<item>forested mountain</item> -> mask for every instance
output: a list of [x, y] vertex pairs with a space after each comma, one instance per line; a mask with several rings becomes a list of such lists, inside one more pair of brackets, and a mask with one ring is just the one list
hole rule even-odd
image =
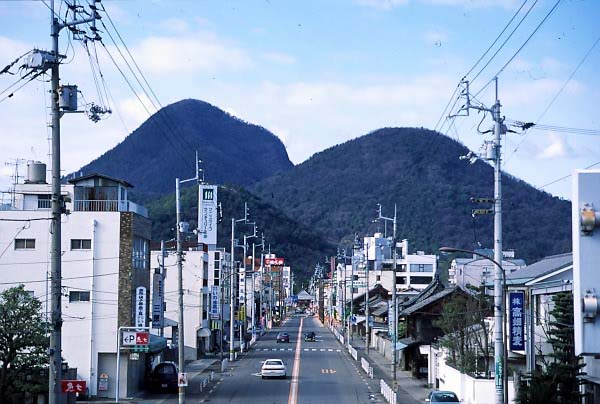
[[198, 151], [207, 182], [223, 184], [228, 183], [246, 186], [280, 171], [286, 171], [293, 166], [289, 159], [284, 146], [277, 137], [262, 127], [247, 123], [207, 103], [196, 100], [188, 99], [167, 106], [152, 116], [121, 143], [81, 169], [82, 175], [97, 172], [127, 180], [135, 186], [133, 192], [138, 200], [146, 200], [174, 191], [174, 181], [176, 177], [184, 179], [194, 177], [195, 151]]
[[[409, 238], [411, 250], [418, 249], [433, 253], [442, 245], [467, 248], [473, 248], [478, 246], [493, 247], [493, 215], [471, 217], [471, 209], [490, 207], [471, 204], [470, 197], [493, 197], [493, 168], [480, 160], [472, 165], [458, 158], [470, 151], [459, 143], [434, 131], [416, 128], [384, 128], [316, 154], [303, 163], [286, 172], [277, 174], [252, 186], [250, 190], [309, 228], [324, 235], [331, 243], [338, 244], [342, 240], [350, 240], [355, 233], [370, 234], [378, 229], [383, 232], [383, 224], [373, 223], [377, 203], [382, 203], [384, 216], [392, 217], [395, 202], [398, 209], [398, 238]], [[571, 250], [571, 231], [570, 202], [552, 196], [508, 175], [503, 175], [503, 211], [504, 249], [515, 249], [517, 258], [524, 258], [529, 262], [543, 256]], [[391, 234], [391, 224], [386, 228]]]
[[[222, 205], [223, 211], [223, 220], [218, 226], [218, 246], [225, 247], [229, 252], [231, 243], [231, 218], [242, 219], [244, 210], [244, 203], [247, 202], [250, 213], [250, 221], [255, 222], [258, 228], [257, 232], [265, 234], [265, 242], [278, 257], [284, 257], [299, 278], [306, 278], [312, 274], [316, 263], [335, 253], [335, 247], [327, 242], [316, 233], [288, 217], [281, 211], [266, 203], [259, 198], [240, 187], [232, 186], [221, 186], [218, 190], [218, 198]], [[157, 240], [163, 239], [168, 240], [174, 237], [175, 209], [175, 199], [173, 194], [156, 200], [147, 205], [152, 222], [152, 239]], [[190, 229], [197, 228], [198, 206], [198, 192], [196, 187], [182, 189], [181, 203], [183, 220], [190, 222]], [[236, 223], [236, 237], [241, 241], [244, 234], [251, 235], [253, 226]], [[256, 244], [260, 244], [261, 239], [252, 239]]]

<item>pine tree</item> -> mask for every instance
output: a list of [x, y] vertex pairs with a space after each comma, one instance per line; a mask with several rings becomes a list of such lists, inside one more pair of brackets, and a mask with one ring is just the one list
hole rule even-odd
[[580, 356], [575, 356], [574, 343], [574, 324], [573, 296], [571, 292], [562, 292], [553, 296], [554, 307], [550, 313], [553, 319], [549, 322], [548, 340], [554, 351], [549, 355], [550, 359], [545, 365], [543, 370], [534, 372], [534, 374], [524, 377], [519, 387], [519, 393], [516, 401], [520, 404], [533, 404], [554, 402], [564, 404], [577, 404], [581, 403], [582, 396], [580, 392], [581, 379], [583, 364]]

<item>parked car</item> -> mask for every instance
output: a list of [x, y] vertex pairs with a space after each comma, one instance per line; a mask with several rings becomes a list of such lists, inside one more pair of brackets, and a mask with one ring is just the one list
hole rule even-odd
[[277, 343], [281, 342], [285, 342], [289, 343], [290, 341], [289, 334], [284, 332], [281, 332], [277, 334]]
[[424, 402], [429, 403], [458, 403], [463, 401], [459, 400], [457, 396], [454, 392], [448, 391], [432, 391]]
[[315, 332], [306, 332], [304, 336], [304, 341], [308, 341], [312, 342], [316, 341], [316, 336]]
[[162, 362], [156, 365], [146, 380], [148, 387], [152, 390], [163, 390], [174, 391], [178, 389], [178, 370], [176, 364], [172, 362]]
[[266, 359], [262, 365], [261, 372], [261, 376], [263, 379], [269, 377], [277, 377], [286, 378], [286, 367], [284, 362], [280, 359]]

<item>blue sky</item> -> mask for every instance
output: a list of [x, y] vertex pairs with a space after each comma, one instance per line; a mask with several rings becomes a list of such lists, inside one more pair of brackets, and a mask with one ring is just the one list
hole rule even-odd
[[[292, 161], [297, 164], [321, 150], [385, 126], [410, 126], [434, 128], [461, 77], [469, 70], [519, 8], [524, 0], [355, 0], [301, 1], [261, 0], [231, 1], [105, 1], [104, 5], [163, 105], [187, 98], [203, 99], [245, 120], [266, 127], [283, 140]], [[499, 77], [501, 102], [507, 119], [535, 122], [600, 35], [600, 3], [593, 0], [562, 0], [556, 10]], [[597, 137], [531, 129], [526, 135], [508, 134], [504, 144], [506, 170], [538, 188], [600, 160], [600, 144]], [[65, 172], [73, 171], [119, 143], [148, 116], [104, 52], [98, 47], [100, 65], [113, 98], [113, 116], [94, 125], [82, 115], [67, 115], [62, 119], [63, 165]], [[46, 96], [47, 84], [35, 81], [0, 103], [0, 127], [3, 140], [0, 161], [18, 158], [48, 160]], [[538, 124], [599, 130], [600, 83], [596, 73], [600, 60], [600, 44], [592, 52]], [[49, 10], [41, 1], [0, 1], [0, 65], [4, 66], [31, 47], [49, 48]], [[496, 57], [471, 85], [477, 92], [517, 50], [554, 4], [556, 0], [528, 0], [516, 21], [533, 5], [530, 14]], [[62, 33], [61, 48], [71, 62], [62, 67], [61, 82], [77, 83], [87, 101], [98, 101], [88, 61], [81, 43], [67, 41], [67, 32]], [[476, 133], [481, 116], [475, 113], [442, 126], [442, 131], [476, 151], [486, 137]], [[570, 200], [571, 186], [569, 178], [542, 189]], [[489, 107], [493, 102], [492, 85], [477, 98]], [[12, 84], [15, 76], [0, 75], [0, 91]], [[489, 117], [481, 123], [484, 130], [492, 124]], [[118, 54], [104, 33], [108, 49]], [[0, 187], [8, 186], [8, 178], [1, 178]]]

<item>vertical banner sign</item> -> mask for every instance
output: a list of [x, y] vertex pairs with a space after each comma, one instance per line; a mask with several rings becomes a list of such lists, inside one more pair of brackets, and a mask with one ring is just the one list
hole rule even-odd
[[393, 320], [395, 315], [395, 311], [393, 305], [391, 301], [389, 301], [388, 304], [389, 309], [388, 310], [388, 335], [393, 338], [394, 332], [393, 328], [394, 328]]
[[525, 297], [523, 291], [509, 292], [510, 322], [510, 330], [509, 334], [510, 344], [510, 349], [514, 351], [525, 350], [524, 337], [524, 303]]
[[142, 286], [136, 287], [135, 308], [135, 327], [146, 327], [146, 288]]
[[217, 186], [211, 185], [199, 185], [199, 198], [200, 202], [199, 211], [199, 216], [198, 221], [199, 225], [198, 242], [210, 245], [217, 245], [217, 223], [218, 217]]
[[153, 277], [153, 282], [152, 305], [152, 328], [159, 329], [164, 328], [164, 314], [163, 310], [164, 302], [164, 285], [163, 274], [154, 272]]
[[211, 288], [211, 296], [210, 315], [211, 319], [215, 320], [220, 318], [219, 311], [220, 291], [219, 286], [214, 286], [214, 284]]

